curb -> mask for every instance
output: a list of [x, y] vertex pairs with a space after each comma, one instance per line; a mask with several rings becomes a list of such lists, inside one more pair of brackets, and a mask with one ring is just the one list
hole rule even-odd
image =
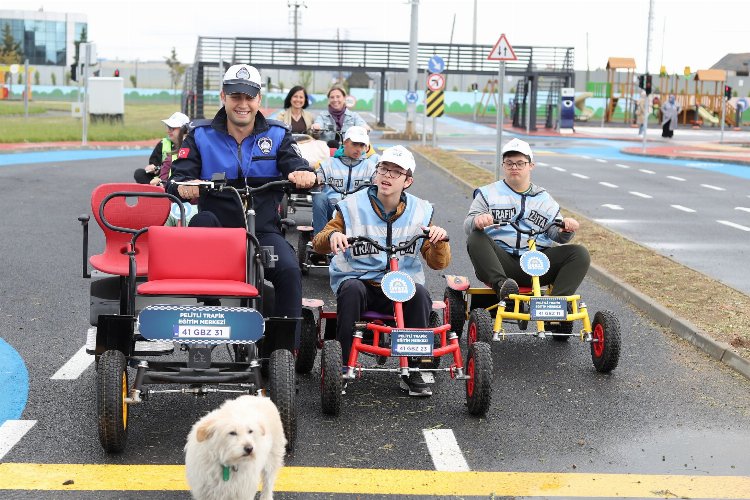
[[734, 158], [716, 158], [697, 156], [691, 156], [675, 154], [661, 153], [646, 153], [629, 150], [630, 148], [624, 148], [619, 151], [624, 154], [636, 156], [649, 157], [678, 160], [698, 161], [702, 162], [739, 164], [743, 165], [750, 166], [750, 160]]
[[[729, 345], [714, 339], [687, 320], [679, 317], [673, 312], [657, 303], [651, 298], [592, 263], [586, 275], [619, 297], [624, 299], [647, 315], [652, 321], [687, 341], [714, 359], [726, 365], [750, 380], [750, 361], [736, 354]], [[415, 155], [444, 172], [455, 179], [465, 187], [473, 191], [473, 187], [464, 180], [416, 151], [412, 151]]]

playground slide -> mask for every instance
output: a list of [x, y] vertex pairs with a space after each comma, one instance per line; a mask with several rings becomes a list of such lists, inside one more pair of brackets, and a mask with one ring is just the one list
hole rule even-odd
[[575, 118], [580, 121], [588, 121], [594, 114], [594, 109], [590, 107], [586, 107], [585, 104], [586, 99], [593, 96], [594, 94], [590, 92], [582, 92], [574, 98], [575, 107], [579, 110], [579, 115]]
[[716, 117], [705, 108], [702, 106], [698, 106], [698, 113], [701, 119], [705, 122], [709, 123], [713, 126], [719, 124], [719, 118]]

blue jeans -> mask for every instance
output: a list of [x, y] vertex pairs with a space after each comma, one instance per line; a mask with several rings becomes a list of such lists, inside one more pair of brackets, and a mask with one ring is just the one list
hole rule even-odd
[[317, 235], [333, 217], [334, 209], [336, 202], [329, 200], [328, 195], [321, 192], [312, 194], [312, 208], [313, 232], [313, 236]]

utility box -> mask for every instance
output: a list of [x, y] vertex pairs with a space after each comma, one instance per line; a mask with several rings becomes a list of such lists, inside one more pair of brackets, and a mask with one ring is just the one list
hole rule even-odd
[[575, 101], [575, 88], [561, 88], [561, 95], [560, 128], [561, 132], [574, 129], [575, 107], [574, 108]]
[[124, 83], [122, 78], [118, 77], [90, 77], [88, 80], [88, 90], [89, 94], [88, 107], [88, 112], [91, 119], [92, 123], [99, 121], [124, 122]]

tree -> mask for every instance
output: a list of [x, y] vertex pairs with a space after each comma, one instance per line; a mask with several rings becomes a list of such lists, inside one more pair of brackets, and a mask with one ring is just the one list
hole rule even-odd
[[137, 79], [135, 75], [130, 75], [129, 78], [133, 88], [136, 88], [137, 86]]
[[34, 83], [35, 85], [39, 85], [40, 83], [40, 74], [38, 70], [34, 72]]
[[50, 74], [52, 86], [56, 86], [57, 84], [57, 78], [55, 73], [54, 72]]
[[22, 53], [20, 45], [13, 37], [10, 24], [6, 23], [3, 28], [2, 35], [2, 44], [0, 47], [0, 64], [15, 64], [21, 62]]
[[299, 84], [304, 87], [309, 94], [313, 91], [312, 87], [313, 79], [313, 75], [312, 71], [299, 71]]
[[165, 57], [165, 62], [169, 68], [170, 78], [172, 85], [172, 89], [176, 90], [187, 68], [178, 60], [175, 47], [172, 47], [171, 53], [169, 57]]

